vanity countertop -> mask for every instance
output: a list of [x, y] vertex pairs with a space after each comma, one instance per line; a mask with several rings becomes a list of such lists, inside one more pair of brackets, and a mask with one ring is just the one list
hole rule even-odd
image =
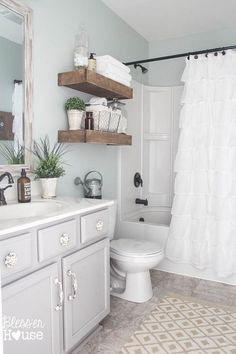
[[[89, 213], [99, 209], [108, 207], [114, 204], [116, 202], [113, 200], [97, 199], [91, 199], [72, 197], [58, 197], [52, 200], [46, 200], [39, 198], [34, 198], [31, 203], [27, 203], [27, 207], [25, 207], [26, 203], [24, 204], [20, 204], [11, 202], [6, 206], [0, 206], [0, 237], [7, 234], [16, 232], [37, 226], [47, 223], [59, 221], [59, 220], [77, 215]], [[58, 203], [59, 207], [55, 210], [51, 210], [47, 213], [36, 216], [27, 216], [27, 209], [30, 210], [30, 206], [37, 203], [37, 205], [45, 203], [46, 202], [48, 206], [48, 202], [53, 204]], [[2, 209], [12, 205], [12, 206], [17, 205], [18, 208], [26, 208], [26, 217], [14, 217], [14, 212], [12, 216], [13, 217], [9, 216], [5, 219], [1, 217], [1, 211], [5, 211]]]

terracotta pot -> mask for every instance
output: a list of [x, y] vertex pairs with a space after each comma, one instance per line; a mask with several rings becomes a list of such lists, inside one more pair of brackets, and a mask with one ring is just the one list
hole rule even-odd
[[84, 112], [83, 111], [75, 110], [68, 110], [67, 113], [68, 116], [69, 130], [77, 130], [81, 128], [81, 124]]
[[47, 199], [55, 198], [56, 196], [56, 192], [57, 182], [58, 178], [41, 178], [42, 194], [42, 198]]

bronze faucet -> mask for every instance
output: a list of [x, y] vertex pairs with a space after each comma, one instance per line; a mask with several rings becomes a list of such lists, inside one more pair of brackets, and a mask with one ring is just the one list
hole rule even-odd
[[11, 187], [14, 182], [12, 175], [8, 172], [3, 173], [0, 177], [0, 183], [6, 176], [8, 179], [8, 181], [9, 185], [3, 188], [0, 188], [0, 206], [5, 205], [7, 204], [4, 193], [5, 190]]

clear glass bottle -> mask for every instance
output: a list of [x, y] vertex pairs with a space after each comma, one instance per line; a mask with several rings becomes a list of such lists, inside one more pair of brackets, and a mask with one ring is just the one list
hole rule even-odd
[[79, 32], [76, 36], [75, 41], [74, 60], [74, 66], [76, 70], [89, 67], [88, 66], [88, 62], [89, 46], [89, 39], [88, 34], [85, 28], [83, 27], [81, 27]]

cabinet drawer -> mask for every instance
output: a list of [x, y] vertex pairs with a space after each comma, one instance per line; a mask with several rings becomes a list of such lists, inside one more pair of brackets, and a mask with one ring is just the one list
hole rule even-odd
[[7, 276], [26, 269], [31, 267], [32, 263], [32, 236], [29, 232], [24, 234], [20, 235], [6, 240], [0, 241], [0, 248], [1, 270], [1, 274], [3, 278], [7, 277]]
[[104, 236], [108, 233], [109, 225], [109, 214], [107, 208], [106, 210], [102, 210], [91, 214], [86, 215], [81, 217], [81, 243], [85, 243], [95, 238], [102, 237], [100, 236]]
[[68, 221], [42, 229], [38, 231], [38, 256], [40, 262], [50, 258], [54, 257], [63, 253], [75, 247], [76, 245], [76, 220], [72, 220]]

